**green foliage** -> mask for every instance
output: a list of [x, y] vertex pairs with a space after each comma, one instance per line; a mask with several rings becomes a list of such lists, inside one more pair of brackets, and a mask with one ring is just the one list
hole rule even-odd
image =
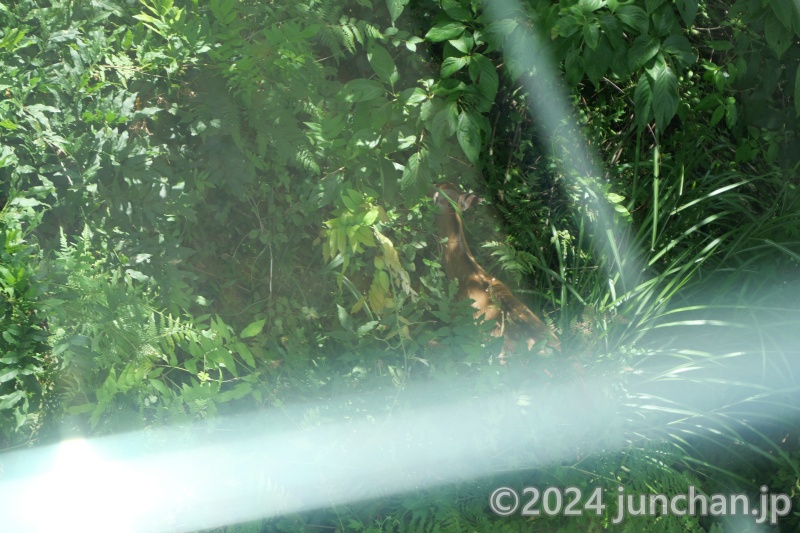
[[[796, 178], [800, 13], [792, 1], [574, 1], [483, 4], [474, 0], [291, 2], [161, 0], [41, 3], [25, 0], [0, 9], [0, 309], [0, 449], [54, 439], [66, 433], [104, 433], [205, 419], [212, 426], [222, 413], [279, 408], [289, 401], [331, 400], [346, 392], [387, 391], [385, 403], [362, 409], [349, 405], [333, 416], [391, 416], [428, 399], [399, 399], [411, 383], [465, 384], [477, 393], [511, 391], [513, 406], [502, 412], [476, 412], [476, 438], [507, 475], [352, 506], [247, 526], [253, 530], [295, 530], [322, 524], [350, 531], [502, 530], [531, 527], [527, 521], [495, 518], [486, 512], [485, 497], [500, 484], [626, 488], [641, 493], [683, 493], [690, 483], [712, 491], [769, 482], [794, 491], [798, 473], [796, 436], [796, 364], [786, 329], [797, 320], [797, 301], [790, 301], [799, 259]], [[458, 288], [442, 272], [427, 194], [432, 183], [449, 180], [480, 193], [487, 202], [466, 217], [467, 234], [478, 260], [558, 330], [565, 352], [559, 359], [497, 358], [503, 342], [488, 335], [492, 324], [475, 324], [470, 303], [453, 301]], [[573, 398], [576, 412], [597, 397], [610, 400], [607, 429], [580, 442], [558, 442], [576, 461], [543, 466], [536, 424], [550, 413], [535, 392], [574, 378], [598, 390]], [[627, 530], [702, 531], [695, 517], [652, 517], [624, 524]], [[611, 531], [611, 508], [602, 517], [548, 518], [542, 528]], [[496, 438], [503, 417], [518, 417], [521, 443], [513, 453]], [[705, 404], [699, 391], [722, 385], [726, 390]], [[611, 452], [593, 454], [591, 441]], [[580, 154], [595, 152], [596, 165]]]
[[43, 217], [43, 203], [33, 195], [28, 197], [20, 196], [8, 200], [0, 212], [0, 310], [0, 418], [0, 449], [24, 443], [33, 436], [41, 422], [41, 417], [48, 392], [41, 384], [50, 369], [45, 328], [48, 307], [44, 299], [44, 281], [37, 270], [43, 257], [32, 231]]

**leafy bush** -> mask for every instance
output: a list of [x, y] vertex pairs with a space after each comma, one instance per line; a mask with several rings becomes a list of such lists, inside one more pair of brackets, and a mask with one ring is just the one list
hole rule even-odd
[[[0, 10], [0, 193], [1, 199], [0, 450], [69, 434], [98, 434], [202, 420], [211, 428], [227, 414], [312, 400], [327, 402], [329, 417], [380, 417], [409, 411], [432, 398], [403, 396], [416, 385], [430, 385], [441, 400], [466, 387], [478, 394], [501, 390], [515, 397], [508, 412], [475, 412], [488, 457], [503, 457], [499, 423], [519, 415], [522, 445], [500, 468], [516, 472], [430, 490], [422, 496], [403, 495], [352, 507], [345, 521], [337, 508], [250, 526], [275, 531], [322, 524], [357, 531], [516, 527], [486, 514], [487, 487], [508, 482], [682, 493], [690, 483], [711, 491], [751, 490], [764, 482], [794, 495], [798, 472], [796, 352], [790, 330], [797, 317], [798, 209], [795, 173], [800, 72], [796, 67], [800, 14], [791, 2], [660, 0], [479, 3], [473, 0], [293, 2], [155, 0], [76, 3], [22, 0]], [[452, 301], [458, 289], [443, 276], [427, 191], [437, 181], [455, 181], [487, 200], [467, 218], [468, 235], [477, 258], [559, 331], [565, 354], [555, 358], [511, 357], [498, 365], [501, 340], [488, 337], [489, 325], [475, 324], [469, 303]], [[563, 436], [544, 443], [531, 421], [559, 410], [531, 400], [566, 383], [580, 392], [562, 402], [585, 414], [601, 404], [606, 428], [597, 435]], [[722, 526], [694, 517], [652, 517], [624, 524], [628, 529], [712, 531]], [[535, 451], [555, 442], [576, 460], [543, 467]], [[338, 404], [347, 393], [379, 391], [376, 405]], [[586, 530], [610, 529], [611, 508], [600, 518], [579, 522]], [[542, 527], [574, 527], [566, 518], [550, 517]]]

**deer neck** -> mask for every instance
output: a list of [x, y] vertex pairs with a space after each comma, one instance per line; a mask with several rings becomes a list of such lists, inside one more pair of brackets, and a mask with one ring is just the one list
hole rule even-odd
[[442, 234], [448, 239], [444, 249], [444, 264], [446, 276], [451, 279], [457, 279], [462, 282], [471, 275], [483, 271], [474, 258], [464, 237], [463, 224], [459, 215], [453, 210], [449, 210], [449, 212], [439, 215], [439, 224]]

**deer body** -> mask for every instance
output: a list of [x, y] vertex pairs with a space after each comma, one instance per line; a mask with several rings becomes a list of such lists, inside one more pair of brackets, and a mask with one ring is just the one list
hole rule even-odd
[[447, 237], [443, 255], [445, 271], [448, 278], [457, 279], [459, 284], [458, 297], [471, 299], [476, 310], [475, 317], [497, 323], [491, 335], [506, 337], [504, 351], [515, 349], [517, 345], [524, 344], [530, 351], [536, 343], [545, 341], [556, 349], [560, 349], [559, 342], [547, 325], [519, 300], [514, 296], [505, 284], [488, 274], [475, 260], [464, 237], [463, 222], [454, 204], [462, 211], [480, 200], [475, 196], [462, 193], [453, 184], [442, 184], [434, 195], [434, 201], [440, 211], [437, 217], [438, 226], [442, 237]]

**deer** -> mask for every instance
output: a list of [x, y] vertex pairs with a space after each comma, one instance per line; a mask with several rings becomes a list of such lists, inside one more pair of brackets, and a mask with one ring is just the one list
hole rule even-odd
[[530, 351], [537, 345], [542, 348], [542, 343], [546, 343], [553, 348], [560, 351], [560, 342], [547, 325], [516, 297], [503, 282], [490, 275], [478, 264], [470, 250], [464, 234], [464, 226], [460, 213], [483, 200], [474, 195], [463, 193], [458, 187], [450, 183], [438, 185], [433, 197], [434, 204], [438, 208], [437, 223], [440, 236], [447, 239], [443, 250], [444, 271], [447, 278], [458, 281], [457, 299], [470, 299], [475, 310], [474, 319], [496, 322], [490, 335], [505, 338], [503, 353], [517, 351], [521, 343]]

